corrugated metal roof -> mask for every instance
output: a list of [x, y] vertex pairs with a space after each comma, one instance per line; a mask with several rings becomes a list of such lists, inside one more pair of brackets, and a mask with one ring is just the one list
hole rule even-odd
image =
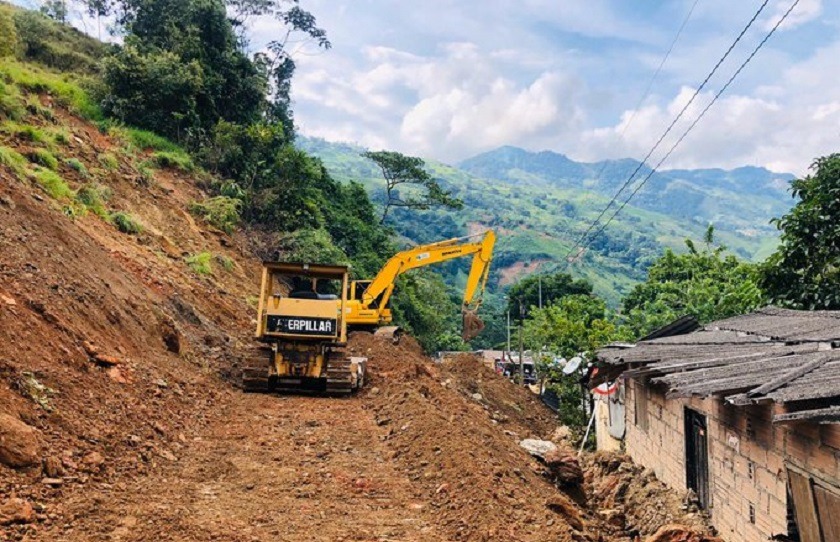
[[807, 405], [813, 412], [813, 420], [829, 424], [834, 418], [821, 408], [814, 408], [814, 402], [827, 408], [840, 407], [840, 349], [833, 349], [831, 344], [840, 342], [840, 311], [798, 311], [767, 307], [754, 313], [714, 322], [693, 333], [641, 341], [631, 348], [612, 346], [599, 350], [598, 357], [601, 362], [611, 367], [605, 374], [614, 375], [623, 370], [625, 376], [646, 377], [667, 387], [669, 397], [724, 397], [731, 403], [743, 405], [764, 401], [773, 401], [786, 404], [791, 411], [802, 410], [801, 416], [781, 416], [779, 423], [812, 418], [799, 405]]

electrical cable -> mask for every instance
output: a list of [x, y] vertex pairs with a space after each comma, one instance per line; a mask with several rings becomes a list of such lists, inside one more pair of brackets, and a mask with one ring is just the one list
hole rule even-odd
[[[693, 130], [714, 104], [731, 85], [738, 76], [777, 30], [799, 3], [801, 0], [795, 0], [788, 9], [755, 48], [701, 112], [688, 128], [681, 135], [668, 151], [651, 170], [647, 175], [634, 189], [629, 196], [597, 231], [586, 244], [580, 246], [581, 251], [585, 250], [588, 245], [603, 232], [606, 228], [657, 171], [660, 166], [665, 162], [682, 142]], [[572, 253], [577, 246], [571, 250], [567, 256]]]
[[590, 225], [584, 233], [578, 239], [566, 255], [566, 259], [586, 241], [589, 235], [627, 187], [631, 185], [635, 177], [679, 121], [687, 111], [720, 67], [768, 5], [769, 0], [764, 0], [758, 9], [713, 68], [701, 83], [688, 101], [659, 138], [647, 154], [641, 161], [594, 221]]

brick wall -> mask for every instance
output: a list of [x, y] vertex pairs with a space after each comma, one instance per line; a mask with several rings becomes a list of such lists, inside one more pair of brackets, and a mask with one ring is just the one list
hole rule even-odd
[[[787, 532], [786, 461], [833, 485], [840, 485], [840, 426], [805, 424], [780, 426], [772, 424], [772, 406], [734, 407], [716, 399], [666, 400], [663, 390], [631, 379], [627, 387], [626, 404], [627, 421], [626, 450], [637, 463], [653, 470], [659, 479], [675, 489], [686, 490], [684, 423], [684, 408], [689, 407], [707, 416], [707, 427], [710, 499], [709, 508], [713, 523], [726, 542], [751, 542]], [[648, 427], [646, 431], [636, 424], [637, 393], [645, 393], [647, 398]], [[752, 507], [754, 522], [750, 521]]]

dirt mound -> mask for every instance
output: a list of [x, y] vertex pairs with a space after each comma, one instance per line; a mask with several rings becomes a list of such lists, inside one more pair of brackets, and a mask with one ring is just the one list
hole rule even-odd
[[[185, 442], [201, 431], [219, 403], [229, 393], [217, 376], [233, 371], [239, 345], [248, 341], [253, 310], [245, 299], [253, 294], [258, 262], [234, 248], [236, 240], [195, 221], [186, 210], [192, 202], [206, 197], [187, 174], [159, 169], [152, 184], [141, 183], [132, 158], [122, 144], [56, 106], [48, 96], [31, 96], [54, 108], [56, 122], [67, 134], [58, 171], [72, 190], [94, 183], [109, 194], [108, 209], [127, 213], [144, 226], [141, 234], [127, 235], [92, 212], [79, 216], [66, 201], [54, 200], [32, 180], [17, 178], [5, 164], [0, 169], [0, 414], [33, 428], [38, 437], [16, 447], [15, 459], [0, 463], [0, 507], [21, 501], [35, 507], [34, 521], [45, 524], [64, 521], [62, 502], [96, 483], [113, 483], [143, 474], [177, 457]], [[188, 266], [186, 256], [202, 252], [237, 263], [229, 271], [218, 265], [212, 275], [199, 275]], [[33, 149], [25, 140], [0, 134], [0, 144], [25, 154]], [[15, 537], [33, 533], [37, 526], [16, 520]], [[40, 127], [48, 122], [33, 116], [26, 121]]]
[[[663, 533], [685, 534], [688, 538], [673, 538], [674, 541], [711, 542], [712, 538], [690, 538], [695, 533], [712, 536], [709, 519], [688, 496], [681, 496], [658, 480], [653, 473], [633, 463], [629, 456], [608, 452], [598, 452], [584, 457], [584, 465], [587, 494], [591, 496], [592, 503], [616, 533], [623, 532], [647, 537], [662, 531], [655, 540], [664, 542], [673, 540]], [[662, 530], [666, 525], [668, 529]]]
[[374, 413], [384, 441], [390, 450], [390, 457], [417, 487], [417, 505], [454, 540], [597, 540], [594, 517], [551, 483], [546, 468], [518, 445], [522, 438], [550, 435], [555, 425], [550, 410], [525, 392], [484, 368], [475, 357], [466, 355], [444, 364], [434, 364], [412, 343], [396, 345], [359, 335], [352, 338], [350, 350], [369, 357], [371, 379], [363, 398]]

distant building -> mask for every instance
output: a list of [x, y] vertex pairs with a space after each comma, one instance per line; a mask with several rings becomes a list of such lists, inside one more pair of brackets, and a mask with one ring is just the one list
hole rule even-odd
[[[715, 322], [693, 332], [684, 326], [631, 345], [616, 345], [601, 349], [597, 354], [601, 367], [590, 383], [618, 382], [624, 397], [613, 393], [614, 409], [623, 411], [623, 446], [635, 462], [653, 470], [659, 479], [672, 487], [693, 490], [723, 538], [729, 542], [752, 542], [773, 538], [809, 542], [840, 542], [840, 311], [804, 312], [767, 307], [754, 313]], [[600, 415], [599, 447], [614, 447], [617, 431], [609, 431], [619, 420], [609, 418], [610, 402]]]

